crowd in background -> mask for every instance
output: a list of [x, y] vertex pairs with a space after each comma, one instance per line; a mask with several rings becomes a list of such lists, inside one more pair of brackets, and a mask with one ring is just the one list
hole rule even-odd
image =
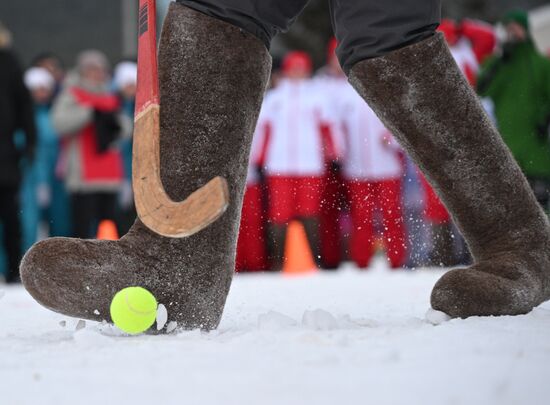
[[[335, 56], [336, 41], [328, 44], [326, 65], [314, 73], [310, 56], [302, 51], [291, 51], [274, 67], [270, 88], [266, 94], [253, 140], [237, 255], [237, 271], [280, 270], [284, 263], [286, 239], [289, 224], [296, 220], [302, 225], [317, 265], [325, 269], [337, 269], [343, 261], [352, 261], [360, 268], [367, 268], [376, 252], [384, 252], [392, 269], [425, 266], [453, 266], [470, 262], [468, 251], [447, 210], [427, 180], [372, 111], [348, 84]], [[11, 51], [9, 33], [0, 26], [0, 220], [6, 281], [18, 281], [17, 267], [23, 252], [39, 239], [49, 236], [95, 237], [100, 221], [114, 220], [121, 235], [127, 232], [135, 217], [131, 187], [131, 140], [137, 72], [134, 61], [123, 61], [113, 67], [104, 54], [96, 50], [81, 51], [74, 68], [69, 71], [55, 54], [40, 54], [24, 72]], [[550, 60], [537, 51], [529, 35], [527, 14], [517, 10], [504, 17], [502, 30], [478, 21], [443, 21], [439, 30], [444, 34], [455, 59], [525, 173], [540, 203], [548, 209], [550, 182]]]

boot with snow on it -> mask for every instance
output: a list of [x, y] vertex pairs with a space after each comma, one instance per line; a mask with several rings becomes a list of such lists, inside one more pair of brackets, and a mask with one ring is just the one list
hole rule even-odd
[[474, 259], [473, 267], [449, 271], [435, 285], [431, 298], [433, 308], [454, 317], [514, 315], [527, 313], [550, 297], [550, 229], [548, 219], [536, 200], [522, 172], [483, 109], [478, 98], [457, 67], [441, 34], [437, 34], [422, 41], [391, 52], [385, 56], [361, 61], [353, 66], [350, 73], [350, 81], [394, 135], [423, 171], [450, 212], [467, 242]]
[[78, 318], [110, 321], [109, 305], [116, 292], [128, 286], [141, 286], [151, 291], [168, 310], [168, 320], [177, 322], [180, 327], [211, 329], [218, 326], [234, 272], [236, 243], [251, 140], [271, 68], [271, 59], [265, 45], [255, 37], [225, 22], [205, 15], [176, 3], [171, 3], [161, 37], [159, 57], [161, 107], [160, 114], [160, 164], [162, 184], [173, 201], [180, 201], [218, 175], [226, 178], [229, 188], [229, 206], [220, 219], [201, 231], [187, 238], [163, 237], [151, 231], [138, 219], [128, 234], [117, 241], [106, 241], [54, 238], [36, 244], [25, 256], [21, 267], [22, 277], [26, 288], [37, 301], [51, 310]]

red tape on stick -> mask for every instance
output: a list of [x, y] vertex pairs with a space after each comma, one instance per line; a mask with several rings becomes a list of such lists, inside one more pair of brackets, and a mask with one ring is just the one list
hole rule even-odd
[[160, 100], [159, 95], [157, 58], [156, 29], [156, 0], [139, 0], [139, 6], [138, 47], [138, 76], [135, 114], [138, 115], [151, 104], [159, 104]]

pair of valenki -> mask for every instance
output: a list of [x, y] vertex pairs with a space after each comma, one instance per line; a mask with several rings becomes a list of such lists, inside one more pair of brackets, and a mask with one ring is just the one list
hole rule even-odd
[[[182, 327], [212, 329], [219, 323], [233, 275], [235, 249], [251, 138], [270, 72], [271, 59], [263, 43], [253, 36], [224, 22], [172, 2], [162, 34], [159, 59], [162, 104], [160, 123], [162, 136], [160, 146], [162, 182], [170, 197], [179, 202], [215, 176], [225, 177], [229, 188], [229, 208], [217, 221], [189, 238], [166, 238], [151, 231], [138, 219], [128, 234], [116, 242], [57, 238], [39, 242], [25, 255], [21, 268], [22, 281], [33, 297], [47, 308], [74, 317], [96, 320], [109, 319], [109, 304], [116, 292], [128, 286], [143, 286], [149, 290], [167, 307], [170, 319]], [[431, 297], [432, 307], [455, 317], [482, 315], [512, 315], [526, 313], [550, 297], [550, 232], [547, 217], [538, 205], [523, 175], [455, 64], [440, 34], [380, 57], [357, 62], [349, 72], [349, 81], [374, 110], [427, 176], [450, 211], [468, 243], [475, 262], [471, 268], [449, 271], [436, 284]]]

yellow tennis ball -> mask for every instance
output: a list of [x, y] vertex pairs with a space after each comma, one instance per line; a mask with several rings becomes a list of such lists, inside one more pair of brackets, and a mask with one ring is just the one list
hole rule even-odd
[[132, 334], [139, 334], [149, 329], [154, 323], [156, 319], [157, 307], [157, 302], [155, 297], [147, 290], [141, 287], [128, 287], [119, 291], [114, 297], [111, 303], [110, 308], [111, 319], [118, 328], [127, 333]]

